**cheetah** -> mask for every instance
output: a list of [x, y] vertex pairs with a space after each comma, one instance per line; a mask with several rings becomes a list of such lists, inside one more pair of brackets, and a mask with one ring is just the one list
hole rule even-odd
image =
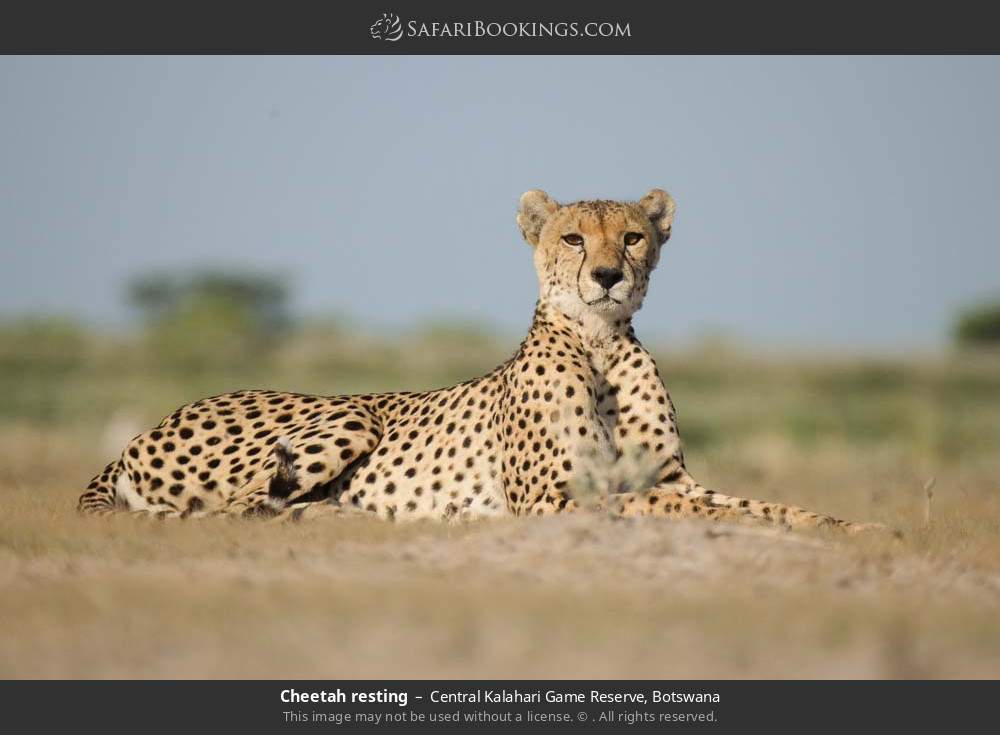
[[[559, 204], [539, 189], [521, 196], [515, 221], [532, 252], [540, 290], [531, 326], [514, 357], [484, 376], [442, 390], [337, 396], [306, 395], [268, 390], [242, 390], [186, 404], [137, 437], [91, 482], [77, 504], [81, 513], [102, 514], [123, 511], [169, 518], [216, 514], [296, 520], [326, 514], [361, 513], [388, 520], [477, 518], [596, 510], [620, 517], [700, 518], [767, 524], [786, 528], [829, 527], [852, 533], [879, 526], [848, 522], [790, 505], [728, 496], [702, 487], [686, 470], [674, 407], [652, 357], [636, 337], [630, 320], [641, 306], [663, 246], [671, 235], [676, 203], [664, 190], [652, 189], [638, 203], [601, 200]], [[651, 470], [643, 487], [617, 487], [590, 496], [577, 491], [580, 478], [596, 465], [611, 466], [637, 453]]]

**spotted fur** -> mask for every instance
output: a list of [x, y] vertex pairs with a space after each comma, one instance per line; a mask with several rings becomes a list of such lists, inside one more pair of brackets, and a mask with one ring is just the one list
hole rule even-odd
[[[721, 495], [697, 484], [686, 470], [673, 405], [653, 360], [634, 333], [630, 318], [640, 307], [674, 220], [674, 202], [665, 191], [653, 190], [638, 202], [590, 201], [561, 205], [537, 189], [522, 196], [516, 221], [532, 250], [539, 282], [539, 298], [531, 328], [514, 357], [486, 375], [452, 387], [427, 392], [326, 396], [247, 390], [204, 399], [179, 408], [151, 430], [139, 435], [92, 481], [79, 500], [80, 511], [99, 514], [123, 510], [158, 516], [221, 514], [296, 519], [328, 514], [363, 513], [390, 520], [429, 518], [443, 519], [557, 513], [596, 507], [619, 516], [695, 517], [768, 523], [791, 527], [827, 526], [853, 531], [869, 528], [788, 505]], [[614, 465], [628, 452], [638, 452], [654, 469], [647, 487], [612, 492], [589, 502], [574, 496], [584, 464]]]

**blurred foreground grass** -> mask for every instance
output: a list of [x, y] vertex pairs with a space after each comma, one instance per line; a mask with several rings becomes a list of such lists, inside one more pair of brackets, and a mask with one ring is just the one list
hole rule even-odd
[[[377, 338], [326, 324], [303, 328], [266, 354], [227, 352], [227, 361], [163, 359], [157, 347], [138, 340], [89, 334], [66, 324], [48, 323], [0, 328], [0, 676], [15, 677], [394, 677], [795, 677], [999, 676], [1000, 655], [1000, 358], [981, 355], [914, 359], [848, 359], [755, 357], [722, 351], [662, 354], [658, 362], [678, 409], [690, 468], [704, 484], [728, 493], [794, 503], [848, 518], [879, 521], [905, 530], [904, 541], [779, 534], [749, 529], [718, 532], [696, 524], [618, 523], [592, 518], [506, 521], [459, 526], [394, 526], [361, 520], [286, 527], [228, 521], [157, 525], [124, 518], [99, 521], [74, 517], [78, 491], [128, 437], [185, 401], [246, 386], [329, 393], [438, 387], [485, 372], [509, 356], [517, 344], [470, 328], [439, 326], [397, 339]], [[923, 485], [930, 476], [938, 478], [928, 525]]]

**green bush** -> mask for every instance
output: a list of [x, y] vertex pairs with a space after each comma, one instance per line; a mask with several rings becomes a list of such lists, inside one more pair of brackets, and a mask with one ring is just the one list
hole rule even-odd
[[1000, 346], [1000, 299], [989, 303], [967, 309], [959, 315], [954, 330], [955, 341], [961, 346]]
[[84, 360], [87, 352], [89, 335], [84, 327], [73, 319], [61, 317], [38, 316], [0, 322], [0, 367], [14, 369], [21, 368], [33, 371], [42, 370], [66, 370], [75, 368]]

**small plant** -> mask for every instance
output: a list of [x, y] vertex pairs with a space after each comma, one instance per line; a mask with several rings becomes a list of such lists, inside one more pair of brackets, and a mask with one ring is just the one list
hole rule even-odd
[[620, 457], [612, 458], [591, 453], [576, 457], [577, 472], [571, 483], [574, 496], [578, 498], [586, 505], [598, 503], [608, 496], [628, 492], [639, 492], [648, 490], [654, 486], [661, 466], [653, 458], [651, 453], [637, 446], [627, 448]]

